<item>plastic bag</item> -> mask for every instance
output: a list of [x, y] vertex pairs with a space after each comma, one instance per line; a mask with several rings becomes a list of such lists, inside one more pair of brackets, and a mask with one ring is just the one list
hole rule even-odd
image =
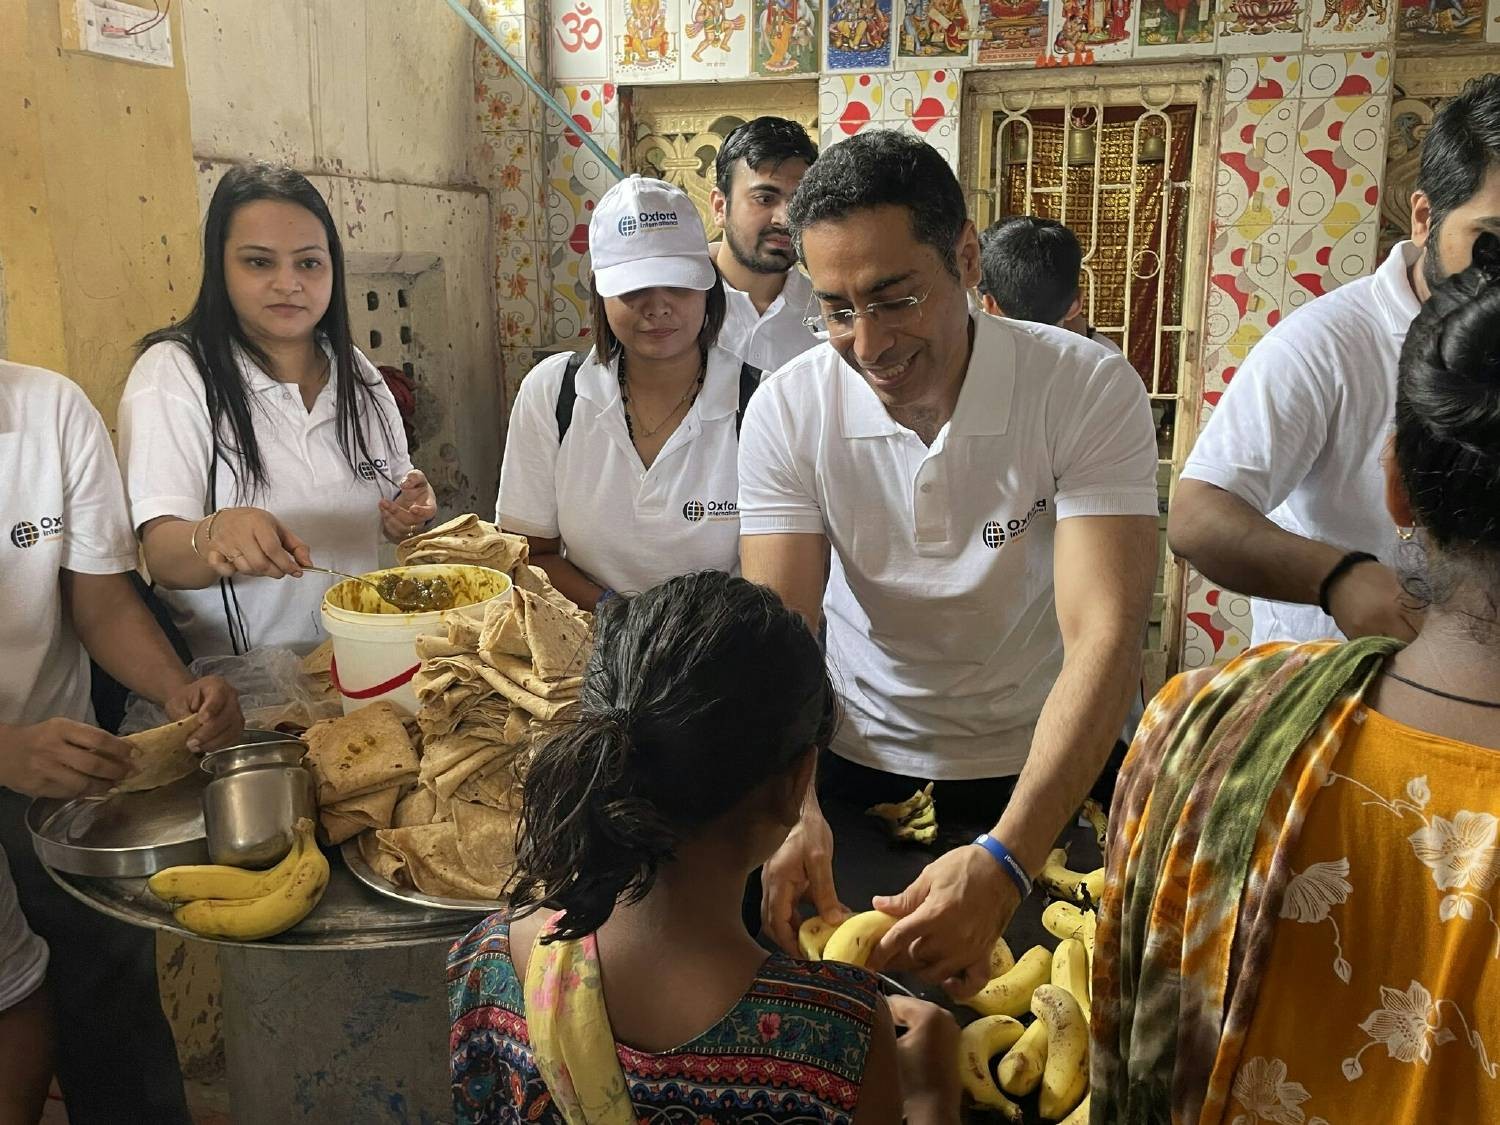
[[[318, 720], [343, 714], [336, 694], [330, 695], [324, 683], [307, 675], [302, 668], [302, 657], [290, 649], [260, 646], [242, 655], [226, 655], [196, 659], [188, 667], [195, 679], [217, 674], [238, 691], [247, 728], [270, 729], [286, 724], [305, 728]], [[132, 693], [120, 729], [122, 735], [153, 728], [170, 721], [162, 707]]]

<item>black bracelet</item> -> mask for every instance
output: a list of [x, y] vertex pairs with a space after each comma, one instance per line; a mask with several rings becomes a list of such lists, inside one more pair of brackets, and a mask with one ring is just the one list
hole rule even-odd
[[1344, 555], [1323, 580], [1319, 588], [1318, 603], [1324, 613], [1332, 616], [1329, 600], [1334, 584], [1348, 572], [1357, 566], [1367, 562], [1379, 562], [1378, 557], [1367, 552], [1353, 551]]

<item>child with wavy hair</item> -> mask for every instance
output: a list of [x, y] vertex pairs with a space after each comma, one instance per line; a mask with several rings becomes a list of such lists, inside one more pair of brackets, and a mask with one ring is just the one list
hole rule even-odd
[[[832, 739], [839, 713], [821, 652], [803, 621], [768, 590], [720, 572], [681, 576], [636, 597], [612, 599], [601, 608], [578, 723], [538, 746], [526, 778], [510, 913], [494, 914], [455, 946], [449, 960], [455, 1112], [458, 1121], [609, 1125], [647, 1119], [849, 1123], [956, 1122], [957, 1118], [956, 1024], [941, 1008], [904, 998], [882, 999], [877, 976], [858, 967], [765, 953], [742, 926], [741, 903], [747, 876], [779, 847], [798, 817], [817, 754]], [[908, 1027], [898, 1048], [894, 1023]]]

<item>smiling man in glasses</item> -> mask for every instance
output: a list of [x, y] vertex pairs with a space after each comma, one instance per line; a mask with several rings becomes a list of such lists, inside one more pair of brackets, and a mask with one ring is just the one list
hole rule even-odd
[[[1140, 641], [1150, 604], [1157, 540], [1156, 444], [1144, 386], [1122, 358], [1065, 329], [970, 314], [966, 294], [979, 278], [979, 245], [954, 174], [935, 149], [902, 134], [876, 130], [827, 149], [803, 180], [788, 214], [829, 342], [799, 357], [761, 385], [746, 414], [740, 453], [741, 562], [746, 577], [771, 587], [815, 625], [826, 618], [828, 658], [847, 714], [831, 754], [820, 764], [819, 793], [845, 812], [904, 798], [932, 779], [944, 828], [974, 825], [983, 835], [933, 859], [903, 894], [875, 905], [901, 917], [870, 963], [910, 968], [961, 993], [983, 984], [989, 951], [1106, 760], [1137, 684]], [[834, 890], [832, 832], [813, 791], [799, 823], [764, 872], [763, 922], [777, 942], [794, 952], [799, 901], [835, 918], [843, 909]]]

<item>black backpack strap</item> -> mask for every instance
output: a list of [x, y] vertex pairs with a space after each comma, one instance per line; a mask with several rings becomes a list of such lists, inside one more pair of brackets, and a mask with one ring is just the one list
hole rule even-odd
[[576, 384], [576, 376], [584, 360], [584, 355], [575, 352], [569, 357], [565, 366], [555, 406], [555, 414], [558, 431], [559, 444], [565, 436], [571, 424], [574, 406], [577, 397]]
[[747, 363], [742, 363], [739, 381], [739, 400], [736, 415], [736, 434], [738, 438], [748, 405], [760, 382], [762, 375], [762, 370]]

